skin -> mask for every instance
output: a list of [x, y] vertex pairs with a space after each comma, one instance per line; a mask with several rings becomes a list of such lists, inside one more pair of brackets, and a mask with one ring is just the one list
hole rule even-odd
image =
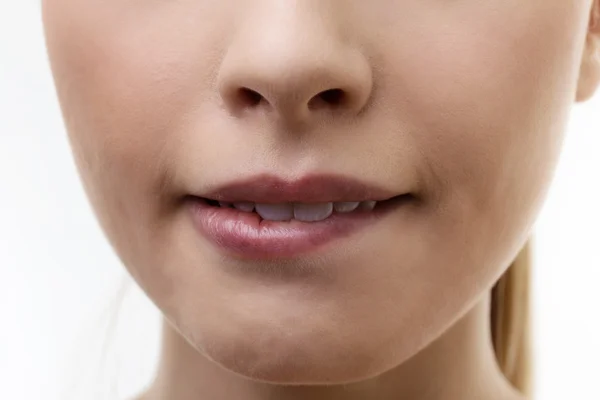
[[[43, 18], [50, 62], [64, 119], [82, 182], [107, 237], [123, 264], [164, 315], [163, 349], [156, 381], [138, 398], [146, 400], [279, 399], [520, 399], [497, 368], [489, 337], [489, 291], [526, 241], [549, 188], [559, 154], [571, 105], [590, 98], [598, 85], [600, 66], [599, 0], [460, 0], [338, 0], [170, 0], [43, 0]], [[230, 180], [271, 171], [289, 179], [311, 173], [343, 173], [395, 191], [416, 193], [421, 201], [413, 207], [398, 210], [364, 232], [279, 266], [229, 258], [195, 232], [183, 197]], [[309, 275], [253, 273], [260, 265], [292, 271], [311, 266]], [[319, 92], [341, 88], [346, 100], [336, 106], [320, 100]], [[257, 105], [240, 95], [239, 88], [250, 88], [263, 97]]]

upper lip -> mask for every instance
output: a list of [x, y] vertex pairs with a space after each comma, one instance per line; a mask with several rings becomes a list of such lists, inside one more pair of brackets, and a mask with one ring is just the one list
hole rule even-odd
[[314, 203], [351, 201], [381, 201], [390, 199], [406, 193], [394, 192], [384, 188], [349, 177], [330, 174], [308, 175], [296, 180], [287, 180], [274, 175], [263, 174], [221, 185], [209, 190], [199, 197], [214, 200], [228, 202], [281, 203], [295, 202]]

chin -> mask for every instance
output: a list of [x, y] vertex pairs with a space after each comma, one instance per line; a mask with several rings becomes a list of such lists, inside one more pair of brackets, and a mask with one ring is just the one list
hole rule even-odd
[[343, 384], [361, 381], [379, 375], [402, 361], [397, 358], [400, 353], [394, 352], [395, 359], [391, 359], [391, 353], [375, 343], [380, 343], [376, 337], [367, 342], [362, 334], [356, 333], [342, 334], [348, 330], [339, 331], [335, 329], [304, 326], [285, 326], [277, 325], [277, 321], [270, 321], [271, 325], [267, 324], [256, 324], [237, 330], [230, 328], [236, 324], [223, 325], [223, 330], [196, 336], [202, 337], [202, 341], [193, 344], [203, 355], [213, 362], [233, 373], [252, 380], [273, 384], [310, 385]]

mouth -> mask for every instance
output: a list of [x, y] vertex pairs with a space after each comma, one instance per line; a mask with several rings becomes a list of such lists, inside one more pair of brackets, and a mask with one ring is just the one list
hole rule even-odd
[[223, 209], [233, 209], [245, 213], [251, 213], [257, 215], [260, 221], [276, 221], [281, 222], [294, 220], [304, 222], [316, 222], [325, 220], [336, 214], [359, 213], [372, 212], [384, 210], [397, 204], [408, 201], [412, 198], [412, 194], [401, 194], [385, 200], [345, 201], [311, 203], [297, 202], [275, 203], [257, 203], [250, 201], [241, 201], [231, 202], [199, 197], [195, 197], [196, 201], [202, 202], [208, 206]]
[[200, 195], [189, 195], [193, 220], [201, 235], [215, 245], [219, 251], [237, 257], [256, 259], [291, 258], [319, 249], [368, 227], [394, 210], [404, 207], [416, 199], [410, 192], [396, 193], [379, 187], [344, 177], [318, 175], [294, 181], [287, 181], [271, 176], [262, 176], [216, 188]]

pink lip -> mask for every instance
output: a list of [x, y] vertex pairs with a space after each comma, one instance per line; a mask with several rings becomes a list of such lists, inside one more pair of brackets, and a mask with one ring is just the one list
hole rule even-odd
[[319, 202], [386, 200], [402, 194], [351, 178], [334, 175], [310, 175], [294, 181], [288, 181], [272, 175], [265, 174], [229, 183], [198, 196], [214, 200], [231, 202], [240, 201], [248, 201], [258, 203], [273, 203], [296, 202], [314, 203]]
[[[413, 199], [410, 194], [402, 195], [352, 179], [321, 175], [307, 177], [293, 182], [285, 181], [270, 175], [264, 175], [252, 179], [235, 182], [208, 192], [201, 197], [191, 196], [190, 205], [193, 221], [199, 233], [227, 254], [243, 258], [258, 259], [292, 258], [323, 247], [339, 239], [350, 236], [358, 231], [366, 228], [399, 206]], [[265, 221], [255, 212], [250, 213], [231, 208], [222, 208], [208, 204], [207, 199], [228, 202], [246, 201], [257, 203], [301, 202], [306, 203], [323, 202], [381, 200], [372, 211], [357, 210], [347, 213], [334, 213], [328, 218], [319, 222], [285, 221]]]

